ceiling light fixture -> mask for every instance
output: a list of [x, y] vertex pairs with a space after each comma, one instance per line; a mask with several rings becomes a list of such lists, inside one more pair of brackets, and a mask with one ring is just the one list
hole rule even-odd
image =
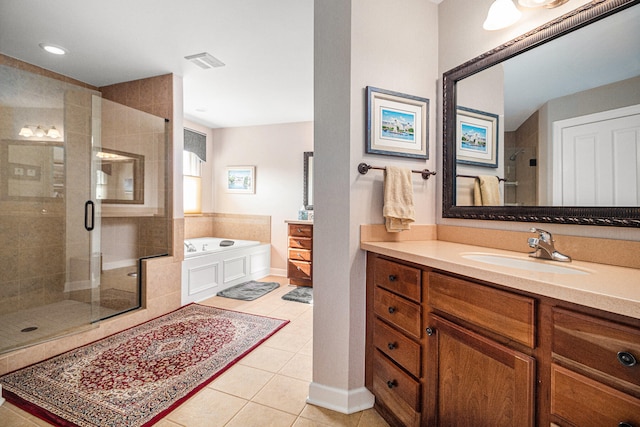
[[221, 67], [226, 66], [223, 62], [208, 53], [204, 52], [202, 53], [186, 56], [185, 58], [201, 68], [205, 69]]
[[67, 49], [63, 48], [63, 47], [46, 43], [40, 43], [39, 46], [44, 50], [52, 54], [57, 55], [64, 55], [68, 52]]
[[48, 129], [44, 128], [40, 125], [24, 125], [21, 129], [18, 135], [24, 137], [32, 137], [34, 136], [40, 138], [46, 136], [50, 138], [56, 139], [61, 137], [60, 131], [53, 126]]
[[518, 21], [522, 14], [517, 8], [511, 0], [495, 0], [493, 4], [491, 5], [486, 19], [483, 25], [484, 30], [498, 30], [509, 26]]

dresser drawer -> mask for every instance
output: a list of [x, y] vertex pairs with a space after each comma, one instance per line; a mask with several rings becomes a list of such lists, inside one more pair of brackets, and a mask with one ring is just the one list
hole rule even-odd
[[584, 315], [561, 309], [554, 309], [553, 316], [554, 325], [553, 332], [553, 351], [555, 355], [562, 356], [640, 387], [640, 330], [605, 320]]
[[305, 249], [301, 249], [297, 248], [293, 249], [290, 248], [288, 251], [288, 259], [294, 260], [305, 261], [312, 261], [312, 259], [311, 250]]
[[562, 367], [552, 363], [551, 398], [551, 413], [562, 420], [557, 423], [564, 426], [563, 420], [574, 426], [617, 426], [623, 422], [636, 426], [640, 425], [640, 400]]
[[286, 276], [290, 278], [299, 279], [310, 280], [312, 273], [311, 262], [300, 261], [290, 260], [288, 262], [288, 276]]
[[397, 367], [383, 355], [379, 351], [374, 351], [373, 372], [373, 392], [379, 400], [393, 412], [396, 417], [402, 421], [404, 425], [418, 425], [419, 421], [420, 403], [420, 383]]
[[288, 235], [290, 236], [311, 238], [313, 234], [313, 226], [309, 224], [289, 224], [288, 229]]
[[421, 302], [421, 273], [420, 269], [415, 268], [403, 265], [395, 262], [382, 259], [376, 259], [374, 270], [374, 281], [376, 286], [379, 286], [417, 302]]
[[416, 377], [420, 377], [421, 365], [421, 348], [420, 344], [412, 340], [403, 334], [378, 319], [375, 320], [373, 343], [378, 349], [396, 362]]
[[377, 286], [374, 291], [374, 313], [405, 332], [417, 338], [421, 337], [421, 309], [420, 305], [411, 302]]
[[312, 248], [312, 240], [311, 238], [299, 237], [289, 237], [288, 246], [290, 248], [297, 248], [311, 250]]
[[521, 296], [464, 280], [437, 273], [429, 272], [428, 300], [431, 307], [447, 313], [474, 324], [531, 348], [535, 348], [535, 300], [528, 297]]

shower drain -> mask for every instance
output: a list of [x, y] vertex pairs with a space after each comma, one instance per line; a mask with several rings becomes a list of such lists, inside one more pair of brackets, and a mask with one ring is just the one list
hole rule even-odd
[[32, 327], [27, 327], [21, 330], [21, 332], [30, 332], [34, 331], [38, 329], [38, 327], [34, 326], [30, 326]]

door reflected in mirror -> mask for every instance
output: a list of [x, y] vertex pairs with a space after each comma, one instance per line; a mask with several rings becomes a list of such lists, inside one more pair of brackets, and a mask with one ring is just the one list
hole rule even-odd
[[104, 148], [96, 153], [95, 157], [100, 166], [96, 168], [96, 198], [104, 203], [144, 204], [144, 156], [136, 154], [124, 152]]
[[313, 210], [313, 152], [304, 152], [304, 189], [303, 202], [305, 209], [309, 210]]

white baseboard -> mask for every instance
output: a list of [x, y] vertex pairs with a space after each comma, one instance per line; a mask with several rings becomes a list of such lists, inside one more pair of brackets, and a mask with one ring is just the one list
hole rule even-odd
[[309, 395], [307, 399], [308, 403], [345, 414], [350, 414], [372, 408], [375, 401], [374, 395], [365, 387], [352, 390], [347, 390], [330, 387], [313, 382], [309, 385]]
[[285, 269], [275, 268], [271, 267], [269, 275], [275, 276], [279, 276], [286, 277], [287, 275], [287, 270]]
[[0, 406], [2, 406], [2, 405], [5, 401], [5, 400], [2, 396], [2, 385], [0, 385]]

